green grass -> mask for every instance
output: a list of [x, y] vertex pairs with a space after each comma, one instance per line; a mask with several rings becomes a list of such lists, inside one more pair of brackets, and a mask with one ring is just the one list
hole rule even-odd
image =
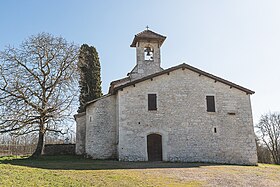
[[[257, 167], [251, 166], [217, 165], [213, 164], [191, 163], [176, 163], [154, 162], [127, 162], [109, 161], [85, 159], [77, 156], [45, 156], [38, 159], [31, 159], [27, 157], [0, 157], [0, 186], [89, 186], [198, 186], [211, 185], [216, 186], [223, 185], [223, 181], [231, 180], [235, 177], [241, 180], [241, 184], [246, 184], [248, 176], [253, 177], [257, 177], [256, 180], [264, 179], [271, 182], [271, 185], [279, 180], [280, 166], [275, 165], [263, 164]], [[244, 179], [241, 177], [245, 175]], [[260, 184], [258, 181], [256, 184]]]
[[[140, 168], [142, 163], [126, 163], [114, 161], [106, 161], [85, 159], [80, 157], [70, 156], [45, 156], [38, 159], [30, 159], [26, 157], [4, 157], [0, 158], [0, 169], [1, 173], [0, 178], [0, 186], [181, 186], [179, 185], [188, 186], [200, 186], [200, 183], [195, 181], [184, 182], [168, 177], [159, 176], [148, 174], [133, 168]], [[149, 165], [144, 164], [142, 167], [147, 168]]]

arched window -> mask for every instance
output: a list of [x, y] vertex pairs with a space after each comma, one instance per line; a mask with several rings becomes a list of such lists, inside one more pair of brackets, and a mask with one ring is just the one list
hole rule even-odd
[[153, 61], [154, 51], [152, 47], [148, 46], [144, 48], [144, 56], [145, 60], [149, 61]]

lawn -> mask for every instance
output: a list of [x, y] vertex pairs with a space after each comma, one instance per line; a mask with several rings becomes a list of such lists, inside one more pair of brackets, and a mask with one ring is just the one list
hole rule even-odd
[[217, 165], [219, 164], [191, 163], [178, 163], [156, 162], [128, 162], [108, 161], [85, 159], [80, 157], [70, 156], [45, 156], [39, 159], [32, 159], [21, 157], [0, 157], [0, 186], [91, 186], [280, 186], [280, 166], [275, 165], [261, 164], [257, 166]]

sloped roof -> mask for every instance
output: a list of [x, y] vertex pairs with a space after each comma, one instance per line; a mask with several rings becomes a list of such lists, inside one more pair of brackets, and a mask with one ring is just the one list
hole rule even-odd
[[145, 30], [135, 35], [135, 36], [131, 45], [129, 46], [132, 47], [136, 47], [137, 42], [143, 40], [145, 40], [158, 41], [160, 45], [160, 47], [166, 38], [166, 36], [163, 36], [159, 34], [147, 29], [148, 30]]
[[254, 94], [255, 92], [251, 90], [236, 84], [221, 78], [206, 72], [199, 69], [191, 66], [187, 64], [183, 63], [183, 64], [169, 68], [160, 72], [155, 73], [147, 76], [127, 83], [116, 87], [113, 87], [110, 91], [111, 94], [114, 94], [119, 90], [124, 88], [135, 84], [146, 80], [151, 79], [158, 76], [168, 73], [181, 68], [184, 69], [188, 69], [199, 74], [200, 75], [202, 75], [212, 79], [215, 81], [223, 83], [229, 86], [240, 90], [243, 91], [248, 94]]
[[111, 93], [113, 88], [117, 85], [120, 84], [124, 84], [129, 81], [130, 81], [130, 77], [124, 77], [126, 78], [119, 79], [111, 82], [110, 85], [109, 89], [109, 93]]

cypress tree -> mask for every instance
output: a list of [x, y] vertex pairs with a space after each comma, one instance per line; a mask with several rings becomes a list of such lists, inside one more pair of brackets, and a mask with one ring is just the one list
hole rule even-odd
[[98, 98], [102, 96], [101, 85], [101, 81], [100, 68], [101, 70], [98, 54], [95, 47], [86, 45], [88, 44], [83, 44], [80, 48], [79, 53], [78, 67], [80, 74], [79, 86], [80, 88], [80, 98], [79, 96], [80, 105], [78, 111], [80, 113], [85, 111], [85, 104], [90, 101]]

